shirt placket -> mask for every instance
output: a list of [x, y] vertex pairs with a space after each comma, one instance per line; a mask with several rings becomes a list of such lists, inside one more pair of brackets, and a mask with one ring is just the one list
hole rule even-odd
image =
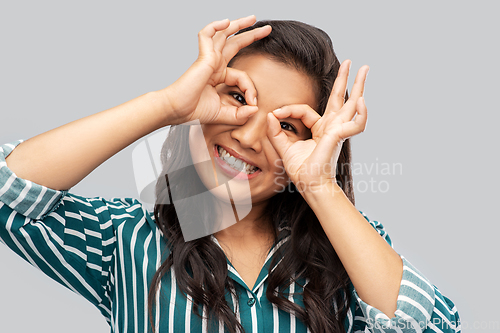
[[[262, 297], [265, 297], [264, 293], [269, 270], [273, 257], [278, 254], [278, 249], [288, 240], [287, 233], [280, 233], [277, 244], [270, 250], [264, 264], [252, 289], [248, 288], [248, 287], [242, 278], [226, 256], [226, 260], [228, 269], [228, 275], [235, 283], [236, 290], [240, 289], [238, 293], [239, 299], [239, 307], [242, 315], [241, 322], [246, 322], [252, 326], [252, 332], [265, 332], [265, 320], [263, 320], [266, 315], [263, 310], [263, 307], [261, 303]], [[218, 246], [222, 248], [216, 238], [212, 234], [212, 239]], [[275, 267], [280, 261], [276, 260]], [[245, 320], [247, 316], [249, 320]]]

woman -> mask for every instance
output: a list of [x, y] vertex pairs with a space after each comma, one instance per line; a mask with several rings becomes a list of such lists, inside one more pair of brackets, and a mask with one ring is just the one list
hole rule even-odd
[[[349, 164], [349, 137], [364, 131], [367, 116], [363, 95], [368, 66], [360, 68], [349, 98], [346, 94], [349, 60], [340, 65], [325, 32], [299, 22], [277, 21], [255, 23], [255, 16], [234, 20], [212, 22], [199, 33], [199, 57], [183, 76], [167, 88], [138, 97], [122, 105], [44, 133], [17, 146], [3, 145], [0, 180], [0, 238], [13, 250], [59, 282], [95, 303], [116, 332], [176, 331], [315, 332], [347, 332], [367, 329], [388, 331], [457, 331], [458, 314], [451, 301], [439, 293], [409, 262], [394, 251], [381, 223], [370, 221], [354, 207]], [[101, 198], [83, 198], [66, 192], [100, 164], [139, 138], [167, 125], [173, 125], [164, 147], [164, 171], [157, 184], [157, 203], [153, 214], [146, 212], [138, 201], [127, 199], [107, 201]], [[188, 198], [199, 198], [194, 207]]]

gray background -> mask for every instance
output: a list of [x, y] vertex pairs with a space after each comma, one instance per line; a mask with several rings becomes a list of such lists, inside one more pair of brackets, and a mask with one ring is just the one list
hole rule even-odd
[[[441, 291], [455, 302], [460, 311], [465, 331], [495, 332], [500, 330], [498, 273], [499, 233], [497, 152], [499, 54], [498, 49], [498, 10], [493, 1], [463, 2], [430, 1], [406, 2], [389, 1], [323, 2], [310, 0], [296, 3], [263, 1], [177, 3], [161, 2], [124, 3], [116, 1], [57, 2], [53, 1], [4, 2], [0, 11], [1, 50], [0, 55], [0, 143], [28, 138], [68, 122], [117, 105], [141, 94], [167, 86], [183, 73], [197, 56], [197, 31], [213, 20], [257, 14], [258, 19], [296, 19], [321, 27], [330, 34], [340, 60], [352, 58], [354, 71], [364, 64], [371, 65], [365, 96], [369, 112], [368, 130], [353, 140], [354, 162], [364, 167], [357, 177], [357, 207], [383, 223], [394, 241], [395, 249], [422, 271]], [[109, 328], [97, 310], [82, 298], [59, 286], [18, 258], [4, 246], [0, 244], [0, 332], [108, 332]], [[131, 163], [132, 146], [111, 159], [74, 188], [73, 192], [88, 196], [137, 197]], [[384, 163], [401, 167], [389, 175], [381, 174]]]

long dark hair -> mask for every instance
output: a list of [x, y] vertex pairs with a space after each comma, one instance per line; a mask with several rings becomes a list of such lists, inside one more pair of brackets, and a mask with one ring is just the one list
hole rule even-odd
[[[269, 274], [266, 297], [280, 309], [292, 313], [306, 324], [312, 332], [345, 332], [343, 324], [348, 312], [351, 298], [349, 276], [312, 210], [292, 183], [287, 189], [271, 198], [265, 213], [271, 218], [276, 237], [279, 230], [289, 230], [290, 238], [279, 249], [281, 255], [273, 258], [282, 258], [280, 264], [274, 259], [270, 267], [277, 265]], [[222, 321], [229, 332], [244, 331], [225, 297], [228, 291], [237, 297], [232, 280], [228, 276], [226, 257], [221, 248], [208, 235], [185, 243], [174, 204], [165, 204], [171, 190], [184, 191], [186, 197], [203, 191], [204, 187], [194, 168], [184, 167], [192, 164], [188, 143], [189, 127], [180, 125], [171, 128], [162, 152], [163, 172], [157, 184], [157, 202], [154, 210], [155, 220], [166, 241], [170, 254], [154, 275], [148, 297], [149, 319], [154, 332], [152, 309], [161, 279], [172, 267], [175, 273], [177, 284], [181, 291], [192, 298], [193, 311], [199, 315], [200, 305], [209, 310], [208, 314]], [[233, 58], [229, 65], [237, 58], [253, 54], [262, 54], [278, 62], [286, 64], [310, 77], [314, 81], [319, 114], [323, 114], [340, 65], [334, 52], [332, 43], [325, 31], [297, 21], [259, 21], [255, 25], [240, 32], [269, 24], [272, 28], [271, 35], [243, 49]], [[354, 204], [351, 169], [350, 142], [345, 140], [337, 164], [337, 181], [348, 198]], [[304, 308], [290, 301], [286, 292], [291, 283], [307, 280], [302, 293]], [[192, 218], [203, 223], [209, 214], [202, 214], [203, 209], [214, 206], [207, 202], [202, 209], [197, 209]], [[182, 178], [182, 187], [172, 181], [173, 177], [169, 170], [180, 170], [183, 177], [176, 174], [175, 179]]]

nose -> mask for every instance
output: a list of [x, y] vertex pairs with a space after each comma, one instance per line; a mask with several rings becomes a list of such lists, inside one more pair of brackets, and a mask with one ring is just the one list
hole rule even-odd
[[267, 138], [267, 112], [263, 112], [259, 110], [242, 125], [237, 127], [231, 131], [231, 136], [232, 138], [238, 141], [242, 148], [255, 150], [254, 151], [259, 154], [262, 150], [262, 141]]

